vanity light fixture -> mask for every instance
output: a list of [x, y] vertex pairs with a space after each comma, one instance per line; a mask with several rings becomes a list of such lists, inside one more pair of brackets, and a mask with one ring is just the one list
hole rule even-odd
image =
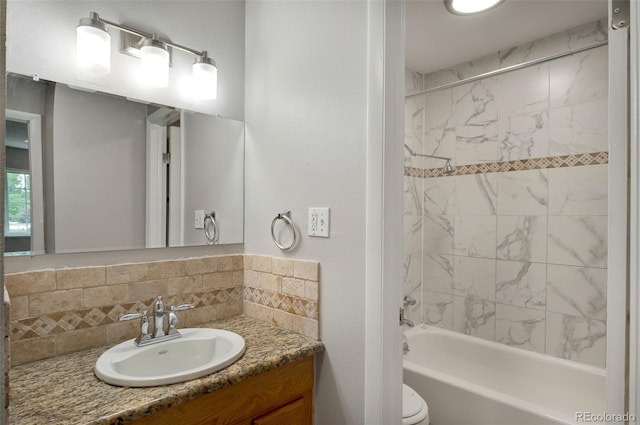
[[207, 51], [199, 51], [159, 37], [157, 34], [151, 34], [140, 30], [103, 19], [95, 12], [91, 12], [88, 18], [81, 19], [77, 29], [77, 66], [89, 73], [96, 75], [104, 75], [110, 72], [110, 49], [111, 38], [107, 27], [113, 27], [122, 32], [134, 35], [141, 39], [138, 46], [144, 83], [151, 87], [162, 88], [169, 86], [170, 48], [175, 48], [193, 54], [196, 58], [195, 62], [192, 67], [192, 75], [195, 91], [201, 99], [212, 100], [217, 97], [217, 68], [215, 62], [208, 55]]
[[161, 88], [168, 87], [169, 83], [169, 78], [170, 56], [166, 44], [161, 41], [155, 35], [151, 38], [144, 38], [140, 50], [141, 69], [144, 82], [148, 87]]
[[104, 23], [100, 22], [97, 18], [97, 14], [92, 13], [89, 18], [82, 18], [76, 30], [77, 34], [76, 57], [78, 67], [96, 75], [108, 74], [110, 71], [110, 46], [111, 38]]
[[505, 0], [444, 0], [446, 8], [452, 13], [458, 15], [472, 15], [480, 13], [496, 7]]

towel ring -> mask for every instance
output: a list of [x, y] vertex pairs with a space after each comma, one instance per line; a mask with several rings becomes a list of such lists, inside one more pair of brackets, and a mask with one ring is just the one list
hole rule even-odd
[[[277, 247], [284, 251], [288, 251], [293, 249], [297, 243], [297, 232], [294, 224], [291, 219], [291, 210], [286, 210], [276, 215], [271, 224], [271, 234], [273, 241]], [[291, 242], [288, 246], [285, 246], [280, 243], [275, 235], [274, 228], [275, 230], [275, 225], [278, 220], [284, 221], [286, 225], [290, 227], [293, 233], [293, 238]]]
[[[218, 242], [219, 232], [217, 223], [215, 219], [216, 215], [214, 211], [209, 214], [206, 214], [204, 220], [204, 232], [207, 239], [207, 244], [212, 245]], [[210, 232], [210, 226], [213, 230], [213, 232]]]

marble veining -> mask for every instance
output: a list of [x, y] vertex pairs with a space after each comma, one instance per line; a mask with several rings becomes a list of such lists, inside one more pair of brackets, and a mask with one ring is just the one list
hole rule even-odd
[[548, 232], [548, 254], [547, 262], [555, 264], [607, 268], [607, 216], [550, 216]]
[[498, 122], [498, 152], [499, 160], [503, 161], [544, 157], [548, 155], [548, 111], [540, 111], [524, 115], [517, 115], [509, 117], [500, 118]]
[[465, 334], [479, 337], [485, 339], [494, 340], [495, 330], [495, 304], [478, 298], [454, 296], [454, 330]]
[[112, 425], [121, 424], [194, 399], [204, 394], [224, 388], [241, 381], [322, 351], [322, 343], [254, 319], [241, 316], [208, 324], [208, 326], [237, 332], [245, 338], [247, 349], [242, 358], [232, 365], [211, 375], [183, 383], [151, 388], [133, 388], [117, 387], [106, 384], [96, 378], [93, 373], [94, 363], [106, 348], [100, 348], [11, 367], [10, 425], [39, 425], [51, 423], [58, 425]]
[[498, 104], [498, 109], [499, 117], [507, 117], [521, 115], [545, 110], [548, 106], [549, 94], [548, 79], [549, 81], [549, 65], [546, 63], [539, 65], [525, 68], [499, 75], [497, 78], [497, 83], [496, 96]]
[[424, 291], [423, 295], [425, 300], [423, 311], [422, 323], [450, 330], [453, 326], [453, 295], [449, 294], [445, 294], [428, 291]]
[[424, 252], [442, 254], [453, 254], [454, 234], [454, 225], [453, 216], [435, 215], [424, 215], [424, 234], [428, 236], [423, 238], [423, 248]]
[[545, 351], [545, 315], [544, 311], [528, 309], [519, 307], [497, 304], [496, 307], [496, 331], [495, 340], [504, 344], [542, 353]]
[[455, 215], [455, 222], [454, 254], [461, 256], [489, 258], [495, 258], [496, 254], [496, 216], [491, 216]]
[[592, 165], [588, 166], [549, 170], [549, 215], [601, 215], [606, 216], [608, 212], [608, 165]]
[[497, 193], [497, 177], [495, 173], [490, 174], [480, 174], [455, 177], [455, 209], [457, 214], [478, 215], [496, 215]]
[[531, 42], [507, 49], [501, 50], [499, 56], [500, 66], [508, 66], [527, 61], [595, 44], [599, 42], [606, 41], [608, 37], [607, 30], [607, 18], [594, 22], [585, 24], [578, 27], [547, 36]]
[[436, 292], [447, 293], [451, 294], [453, 290], [454, 268], [453, 259], [453, 255], [442, 255], [425, 253], [423, 257], [423, 265], [424, 269], [423, 276], [424, 288]]
[[606, 322], [578, 317], [547, 312], [547, 321], [546, 353], [563, 358], [590, 364], [600, 367], [605, 367], [606, 353]]
[[554, 108], [549, 111], [549, 154], [553, 156], [588, 153], [608, 150], [608, 101], [604, 99], [562, 107]]
[[471, 296], [493, 301], [495, 300], [496, 270], [496, 260], [492, 259], [465, 257], [463, 256], [454, 256], [454, 274], [453, 291], [454, 295], [463, 296]]
[[608, 62], [607, 57], [608, 53], [607, 46], [597, 48], [566, 57], [550, 62], [550, 107], [554, 108], [582, 103], [606, 100], [608, 96]]
[[449, 215], [454, 213], [455, 199], [455, 183], [454, 179], [424, 179], [424, 214], [441, 215]]
[[539, 262], [545, 262], [546, 256], [547, 216], [498, 216], [497, 221], [497, 253], [495, 257], [506, 260], [513, 260]]
[[417, 92], [423, 89], [423, 84], [424, 76], [422, 73], [416, 72], [405, 68], [405, 94], [409, 95], [410, 94]]
[[606, 320], [606, 314], [607, 298], [606, 294], [607, 284], [607, 269], [600, 269], [581, 267], [549, 265], [547, 278], [548, 294], [547, 302], [549, 311], [601, 320]]
[[496, 301], [499, 303], [512, 305], [522, 307], [544, 310], [546, 306], [546, 264], [498, 260], [497, 264], [496, 289]]
[[548, 170], [527, 170], [510, 173], [502, 173], [498, 174], [498, 194], [499, 202], [497, 211], [499, 215], [547, 215], [548, 193]]
[[423, 186], [423, 179], [419, 179], [414, 177], [404, 176], [404, 214], [421, 214], [423, 207], [422, 208]]

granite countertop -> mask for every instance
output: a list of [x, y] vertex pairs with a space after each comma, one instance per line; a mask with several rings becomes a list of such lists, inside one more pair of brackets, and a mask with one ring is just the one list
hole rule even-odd
[[109, 346], [11, 367], [10, 373], [10, 425], [74, 424], [95, 425], [122, 424], [174, 405], [192, 400], [202, 395], [231, 385], [237, 382], [322, 351], [324, 347], [322, 343], [251, 318], [241, 316], [210, 323], [200, 326], [230, 330], [244, 337], [246, 344], [246, 350], [242, 358], [230, 366], [216, 373], [187, 382], [157, 387], [141, 388], [115, 387], [96, 379], [93, 370], [96, 360]]

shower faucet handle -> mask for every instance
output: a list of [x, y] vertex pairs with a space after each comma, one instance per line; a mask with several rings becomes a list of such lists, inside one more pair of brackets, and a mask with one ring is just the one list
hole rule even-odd
[[403, 301], [403, 305], [406, 309], [406, 307], [416, 305], [416, 300], [413, 298], [409, 296], [404, 296]]

